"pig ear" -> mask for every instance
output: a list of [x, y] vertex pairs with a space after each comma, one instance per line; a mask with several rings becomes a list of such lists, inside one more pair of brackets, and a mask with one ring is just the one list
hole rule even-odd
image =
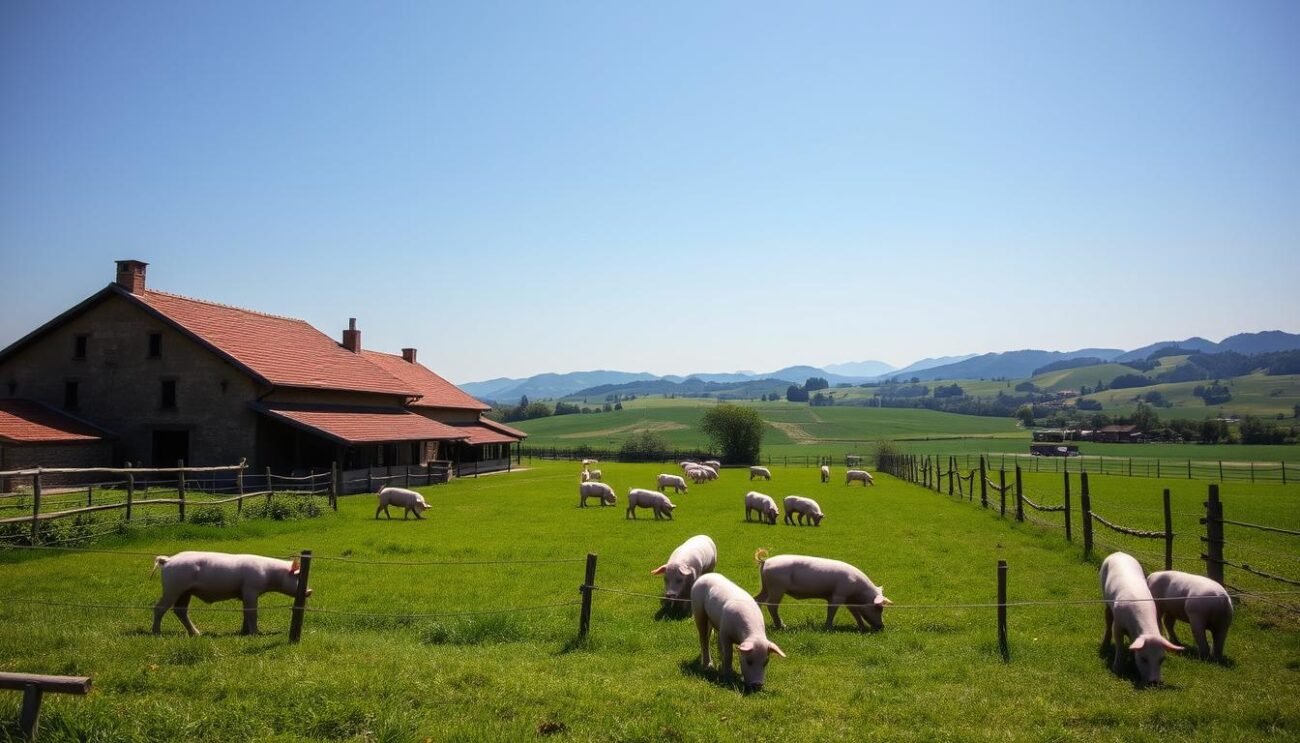
[[1146, 641], [1146, 636], [1140, 636], [1132, 642], [1133, 643], [1129, 646], [1129, 650], [1137, 651], [1142, 649], [1145, 645]]
[[1182, 646], [1176, 645], [1162, 637], [1160, 640], [1164, 647], [1168, 650], [1174, 652], [1180, 652], [1186, 649]]
[[660, 575], [664, 573], [667, 569], [667, 565], [662, 565], [651, 571], [651, 575]]
[[873, 602], [874, 606], [883, 606], [892, 605], [893, 602], [889, 599], [885, 597], [883, 593], [876, 596]]
[[768, 640], [768, 647], [769, 651], [774, 653], [783, 658], [787, 657], [783, 651], [774, 643]]
[[694, 571], [693, 569], [685, 566], [681, 566], [678, 568], [678, 572], [685, 576], [693, 575]]
[[289, 572], [292, 574], [298, 574], [300, 571], [300, 567], [301, 567], [299, 558], [294, 557], [289, 568]]
[[748, 640], [738, 645], [737, 646], [737, 650], [743, 653], [749, 652], [753, 650], [754, 646], [754, 641]]

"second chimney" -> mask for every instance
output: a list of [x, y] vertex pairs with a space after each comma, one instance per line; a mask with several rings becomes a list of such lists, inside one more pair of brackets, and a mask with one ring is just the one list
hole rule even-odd
[[342, 346], [346, 349], [354, 353], [360, 353], [361, 349], [361, 331], [356, 328], [356, 318], [349, 318], [349, 327], [343, 331], [342, 340]]
[[133, 294], [139, 294], [146, 290], [146, 271], [147, 263], [136, 260], [117, 260], [116, 265], [116, 284]]
[[402, 348], [402, 358], [407, 362], [412, 364], [416, 363], [417, 348]]

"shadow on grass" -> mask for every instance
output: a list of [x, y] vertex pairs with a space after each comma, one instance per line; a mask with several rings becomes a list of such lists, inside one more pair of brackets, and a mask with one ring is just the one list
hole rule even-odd
[[663, 601], [660, 607], [654, 615], [654, 621], [680, 621], [691, 617], [691, 610], [689, 602], [679, 601]]
[[720, 670], [715, 668], [707, 668], [702, 665], [698, 657], [688, 661], [680, 661], [679, 666], [682, 675], [694, 677], [705, 681], [717, 687], [743, 694], [753, 693], [745, 690], [743, 682], [734, 674], [729, 678], [724, 679]]

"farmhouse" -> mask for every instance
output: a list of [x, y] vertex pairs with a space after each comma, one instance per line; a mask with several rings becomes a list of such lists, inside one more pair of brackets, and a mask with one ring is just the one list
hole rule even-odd
[[246, 458], [251, 466], [284, 472], [327, 467], [336, 462], [344, 469], [391, 465], [418, 465], [437, 459], [476, 464], [476, 471], [503, 469], [525, 433], [483, 418], [487, 407], [416, 361], [416, 348], [395, 355], [362, 349], [361, 332], [352, 318], [338, 343], [303, 321], [157, 291], [146, 287], [146, 263], [134, 260], [117, 261], [116, 281], [0, 351], [0, 470], [39, 465], [101, 466], [129, 461], [151, 466], [232, 464]]
[[1122, 443], [1139, 443], [1144, 441], [1144, 435], [1136, 425], [1110, 425], [1099, 429], [1094, 433], [1093, 440], [1097, 442]]

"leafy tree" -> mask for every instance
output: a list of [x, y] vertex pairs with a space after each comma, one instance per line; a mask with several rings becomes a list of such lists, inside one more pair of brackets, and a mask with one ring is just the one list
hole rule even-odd
[[551, 409], [545, 402], [534, 402], [529, 404], [525, 407], [524, 414], [524, 419], [528, 420], [536, 418], [548, 417], [553, 414]]
[[1075, 404], [1077, 409], [1080, 410], [1099, 411], [1103, 409], [1103, 407], [1100, 401], [1093, 399], [1078, 399]]
[[1207, 418], [1201, 423], [1200, 430], [1200, 437], [1203, 442], [1209, 444], [1217, 443], [1221, 440], [1226, 439], [1228, 435], [1227, 425], [1223, 421], [1211, 418]]
[[555, 405], [554, 412], [553, 414], [557, 416], [580, 413], [580, 407], [575, 403], [568, 403], [561, 401], [557, 401]]
[[614, 406], [614, 410], [621, 410], [623, 409], [623, 405], [621, 401], [617, 402], [616, 402]]
[[797, 385], [791, 385], [787, 388], [786, 397], [787, 401], [794, 402], [807, 402], [809, 399], [809, 393], [805, 390]]
[[1016, 409], [1015, 413], [1015, 417], [1019, 419], [1024, 426], [1029, 427], [1034, 425], [1034, 419], [1033, 408], [1031, 404], [1023, 404]]
[[1014, 390], [1018, 392], [1024, 392], [1035, 393], [1039, 392], [1039, 388], [1035, 384], [1030, 381], [1025, 381], [1015, 385]]
[[701, 420], [700, 429], [711, 441], [715, 449], [721, 451], [723, 461], [738, 464], [757, 462], [764, 430], [763, 421], [756, 411], [751, 408], [730, 404], [721, 404], [708, 410]]
[[1137, 426], [1140, 431], [1145, 432], [1151, 431], [1157, 428], [1159, 424], [1159, 418], [1153, 407], [1145, 403], [1139, 402], [1136, 408], [1133, 418], [1133, 423]]
[[964, 390], [956, 383], [947, 386], [941, 385], [934, 387], [934, 396], [937, 398], [960, 397], [964, 394]]
[[654, 431], [644, 430], [632, 434], [629, 438], [624, 441], [619, 451], [619, 459], [631, 461], [654, 460], [661, 460], [667, 458], [670, 453], [670, 445], [666, 438]]
[[813, 392], [819, 390], [826, 389], [830, 386], [828, 382], [825, 378], [817, 377], [809, 377], [806, 381], [802, 388], [807, 392]]
[[1123, 374], [1116, 377], [1111, 381], [1110, 388], [1115, 389], [1123, 389], [1147, 386], [1151, 384], [1151, 380], [1144, 376], [1139, 374]]

